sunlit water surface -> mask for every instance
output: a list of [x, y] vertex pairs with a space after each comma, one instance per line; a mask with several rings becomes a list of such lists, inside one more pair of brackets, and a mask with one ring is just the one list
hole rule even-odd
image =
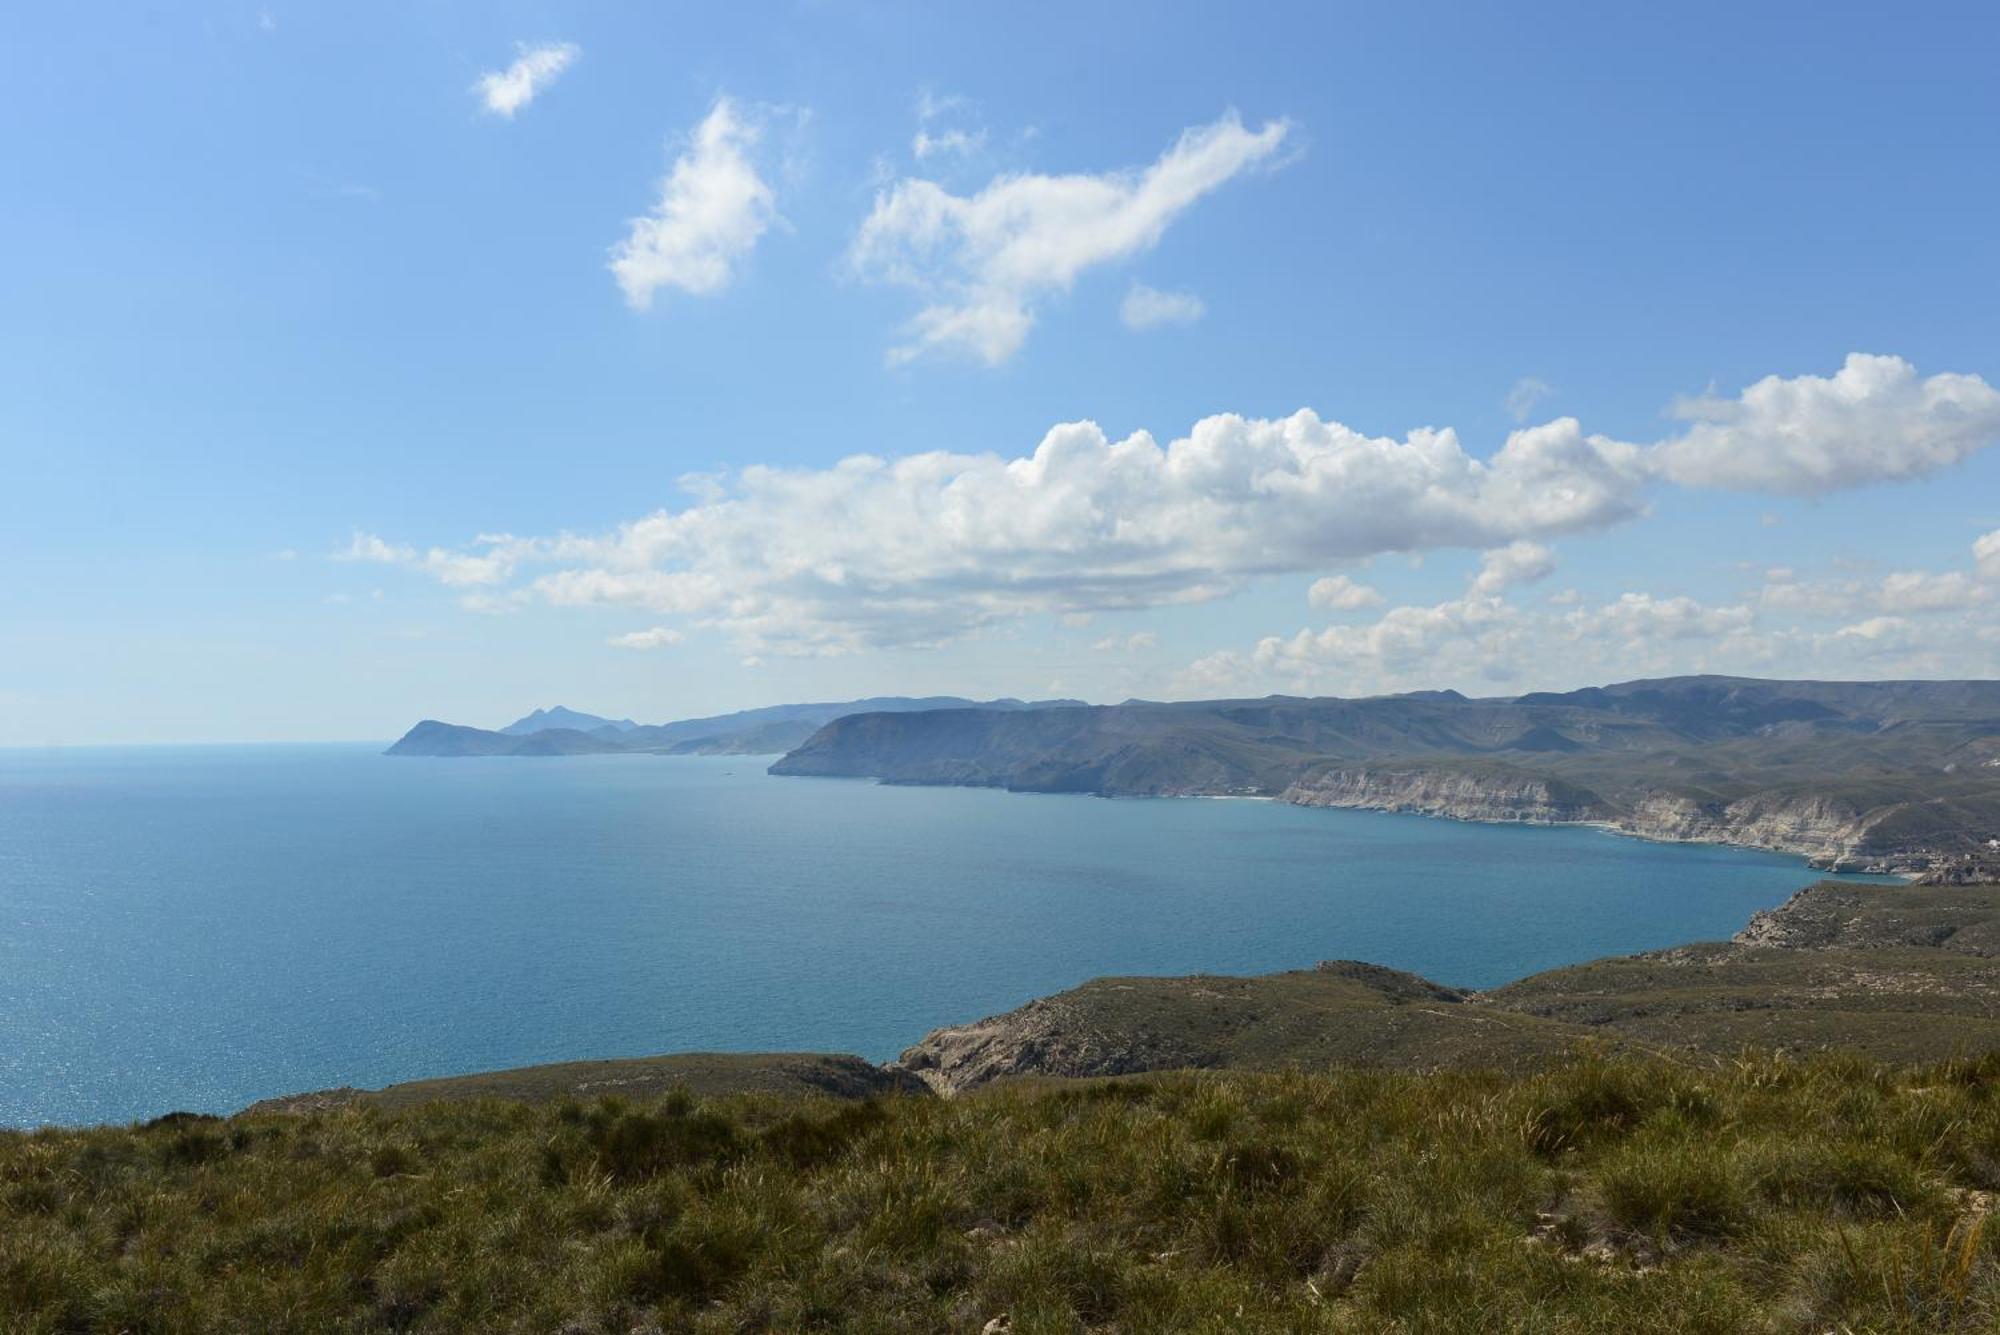
[[836, 1049], [887, 1059], [937, 1025], [977, 1018], [1104, 973], [1260, 972], [1357, 957], [1477, 987], [1580, 959], [1726, 935], [1814, 878], [1798, 859], [1711, 847], [1649, 844], [1589, 830], [1501, 827], [1243, 801], [1106, 800], [767, 776], [762, 758], [605, 757], [438, 760], [381, 757], [371, 745], [0, 751], [0, 1125], [127, 1119], [178, 1109], [229, 1111], [261, 1096], [568, 1059], [700, 1049]]

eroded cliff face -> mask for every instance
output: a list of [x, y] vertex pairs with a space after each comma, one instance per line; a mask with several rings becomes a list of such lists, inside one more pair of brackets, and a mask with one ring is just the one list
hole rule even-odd
[[1924, 854], [1886, 855], [1870, 848], [1870, 831], [1881, 817], [1825, 795], [1766, 792], [1727, 802], [1699, 800], [1683, 794], [1647, 792], [1614, 801], [1565, 780], [1527, 773], [1447, 767], [1386, 767], [1348, 766], [1327, 768], [1307, 775], [1284, 790], [1283, 799], [1300, 805], [1412, 812], [1461, 820], [1542, 824], [1590, 824], [1661, 841], [1722, 843], [1801, 855], [1817, 866], [1870, 871], [1918, 870], [1928, 862]]
[[1402, 811], [1474, 821], [1551, 824], [1605, 821], [1613, 816], [1612, 809], [1576, 787], [1534, 775], [1485, 773], [1450, 769], [1392, 769], [1368, 767], [1337, 767], [1307, 775], [1286, 789], [1281, 799], [1300, 805]]
[[1610, 822], [1618, 830], [1651, 839], [1724, 843], [1799, 854], [1818, 866], [1854, 868], [1875, 861], [1867, 855], [1868, 835], [1873, 822], [1868, 814], [1824, 795], [1759, 793], [1727, 803], [1702, 803], [1681, 795], [1651, 794], [1639, 798]]

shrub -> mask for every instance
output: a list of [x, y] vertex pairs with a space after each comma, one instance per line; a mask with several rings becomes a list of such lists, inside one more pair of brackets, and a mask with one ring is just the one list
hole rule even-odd
[[1603, 1165], [1598, 1180], [1603, 1203], [1610, 1218], [1620, 1226], [1636, 1231], [1687, 1238], [1722, 1238], [1739, 1230], [1747, 1220], [1743, 1194], [1729, 1156], [1708, 1147], [1672, 1142], [1637, 1144], [1622, 1149]]

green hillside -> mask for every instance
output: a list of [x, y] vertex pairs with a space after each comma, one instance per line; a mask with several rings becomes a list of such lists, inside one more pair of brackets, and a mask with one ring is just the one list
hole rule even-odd
[[0, 1136], [0, 1326], [11, 1332], [714, 1331], [1223, 1332], [1984, 1331], [2000, 1319], [2000, 1228], [1987, 1224], [2000, 1176], [2000, 1060], [1967, 1060], [1900, 1070], [1854, 1059], [1750, 1058], [1707, 1069], [1629, 1056], [1570, 1060], [1528, 1077], [1473, 1073], [1176, 1074], [1070, 1085], [1012, 1084], [950, 1101], [913, 1095], [846, 1104], [815, 1096], [536, 1103], [490, 1099], [278, 1113]]

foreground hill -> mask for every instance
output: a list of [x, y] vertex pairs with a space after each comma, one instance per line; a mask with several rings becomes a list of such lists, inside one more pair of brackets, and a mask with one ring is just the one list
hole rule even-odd
[[984, 785], [1031, 791], [1134, 795], [1265, 795], [1307, 805], [1403, 810], [1478, 820], [1600, 824], [1647, 837], [1736, 843], [1803, 854], [1822, 866], [1959, 874], [1995, 861], [2000, 835], [2000, 682], [1792, 682], [1689, 676], [1503, 699], [1470, 699], [1448, 691], [1352, 700], [1291, 698], [1011, 711], [956, 709], [905, 715], [857, 712], [834, 720], [772, 767], [773, 774], [867, 777], [898, 783]]
[[1015, 1084], [952, 1100], [906, 1096], [844, 1105], [817, 1096], [534, 1103], [494, 1099], [211, 1118], [180, 1116], [139, 1127], [0, 1134], [0, 1312], [9, 1331], [294, 1332], [966, 1331], [971, 1332], [1676, 1332], [1989, 1331], [2000, 1318], [2000, 1253], [1989, 1218], [2000, 1181], [2000, 1062], [1966, 1060], [1901, 1070], [1851, 1059], [1745, 1059], [1708, 1070], [1626, 1055], [1566, 1061], [1524, 1077], [1458, 1072], [1184, 1073], [1070, 1085]]
[[926, 1085], [910, 1072], [877, 1066], [853, 1055], [809, 1053], [683, 1053], [651, 1057], [569, 1062], [406, 1082], [373, 1091], [347, 1087], [263, 1100], [245, 1112], [313, 1112], [348, 1107], [395, 1109], [442, 1101], [460, 1102], [488, 1098], [535, 1102], [613, 1097], [642, 1100], [674, 1092], [711, 1097], [745, 1094], [800, 1095], [859, 1098], [896, 1093], [925, 1092]]
[[779, 705], [654, 725], [608, 720], [558, 707], [537, 711], [497, 731], [424, 719], [386, 750], [387, 755], [444, 757], [581, 755], [627, 753], [777, 755], [800, 745], [826, 724], [854, 711], [891, 714], [942, 709], [976, 709], [1001, 712], [1070, 707], [1080, 702], [1060, 700], [1025, 702], [1011, 698], [977, 702], [957, 697], [877, 697], [852, 701]]

